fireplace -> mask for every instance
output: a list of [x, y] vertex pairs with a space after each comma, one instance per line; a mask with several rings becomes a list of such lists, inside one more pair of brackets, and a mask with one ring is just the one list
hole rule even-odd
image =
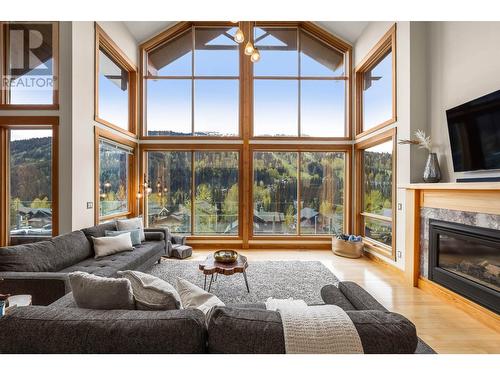
[[429, 254], [428, 273], [429, 279], [499, 314], [500, 310], [500, 230], [490, 229], [438, 220], [429, 219]]

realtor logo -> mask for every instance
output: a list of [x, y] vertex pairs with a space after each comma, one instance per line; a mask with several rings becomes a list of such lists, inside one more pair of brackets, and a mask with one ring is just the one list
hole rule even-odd
[[8, 43], [7, 48], [7, 71], [8, 75], [2, 79], [2, 88], [9, 90], [52, 90], [53, 88], [55, 79], [53, 66], [54, 62], [53, 53], [53, 25], [50, 23], [36, 23], [32, 24], [18, 23], [13, 23], [8, 25], [7, 30], [7, 39]]

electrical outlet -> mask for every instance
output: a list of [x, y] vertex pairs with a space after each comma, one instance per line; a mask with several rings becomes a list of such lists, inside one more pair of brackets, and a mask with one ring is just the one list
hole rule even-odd
[[397, 251], [397, 259], [401, 259], [402, 255], [402, 252], [401, 251]]
[[397, 205], [397, 209], [400, 211], [402, 211], [403, 208], [402, 203], [398, 203]]
[[87, 202], [87, 209], [92, 209], [93, 207], [93, 202]]

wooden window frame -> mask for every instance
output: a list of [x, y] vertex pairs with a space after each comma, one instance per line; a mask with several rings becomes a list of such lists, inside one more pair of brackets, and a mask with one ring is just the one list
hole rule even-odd
[[[94, 195], [95, 206], [94, 213], [94, 218], [95, 226], [102, 222], [123, 217], [133, 217], [137, 216], [137, 193], [138, 191], [136, 186], [137, 174], [136, 162], [139, 148], [137, 143], [107, 130], [102, 129], [96, 125], [94, 128], [94, 184], [95, 188]], [[120, 144], [133, 149], [133, 154], [129, 155], [129, 162], [128, 169], [129, 173], [128, 178], [128, 211], [100, 217], [100, 193], [99, 189], [100, 173], [100, 154], [99, 145], [101, 140], [108, 140], [112, 142]]]
[[[8, 104], [8, 93], [4, 90], [0, 88], [0, 110], [59, 110], [59, 22], [57, 21], [48, 22], [40, 21], [33, 21], [31, 22], [18, 22], [23, 24], [36, 23], [49, 23], [53, 25], [52, 39], [53, 53], [53, 76], [55, 76], [53, 90], [53, 104]], [[2, 57], [0, 60], [0, 78], [2, 79], [8, 75], [9, 42], [8, 37], [7, 28], [10, 22], [0, 22], [0, 48]]]
[[[249, 209], [249, 216], [245, 219], [248, 220], [247, 227], [249, 241], [261, 241], [284, 240], [288, 241], [299, 240], [322, 240], [330, 242], [333, 234], [300, 234], [300, 223], [298, 223], [297, 235], [281, 235], [277, 234], [271, 235], [264, 235], [254, 234], [253, 229], [253, 187], [254, 183], [253, 162], [253, 158], [254, 152], [293, 152], [297, 153], [310, 152], [341, 152], [345, 154], [344, 198], [344, 224], [343, 233], [350, 233], [351, 229], [351, 210], [352, 198], [351, 194], [352, 178], [351, 172], [352, 156], [352, 145], [302, 145], [296, 144], [292, 145], [274, 144], [252, 144], [250, 147], [250, 163], [248, 181], [249, 179], [249, 192], [246, 205]], [[297, 175], [298, 201], [300, 201], [300, 181]], [[297, 161], [298, 165], [298, 169], [300, 172], [300, 156]], [[297, 211], [300, 212], [300, 203]]]
[[[139, 82], [140, 90], [140, 124], [139, 139], [144, 140], [153, 140], [157, 141], [168, 140], [214, 140], [221, 139], [228, 140], [241, 139], [245, 140], [252, 139], [264, 140], [268, 139], [277, 140], [302, 140], [307, 142], [312, 141], [347, 141], [352, 140], [352, 56], [352, 46], [311, 22], [283, 22], [258, 22], [259, 27], [293, 27], [303, 31], [322, 42], [344, 54], [346, 70], [345, 74], [346, 88], [345, 104], [346, 108], [346, 132], [344, 137], [307, 137], [303, 136], [291, 137], [253, 137], [253, 73], [252, 64], [248, 56], [244, 55], [244, 43], [240, 43], [240, 74], [239, 78], [240, 86], [239, 115], [240, 113], [239, 135], [235, 137], [191, 136], [146, 136], [146, 109], [147, 95], [145, 82], [147, 78], [147, 61], [148, 53], [191, 29], [195, 27], [234, 27], [235, 25], [229, 22], [180, 22], [140, 45], [140, 78]], [[251, 29], [254, 23], [246, 21], [239, 24], [246, 36], [251, 35]], [[268, 77], [274, 79], [287, 79], [287, 77]], [[313, 80], [321, 80], [321, 77], [309, 77]]]
[[[355, 196], [355, 221], [354, 226], [356, 234], [363, 236], [364, 245], [372, 251], [378, 254], [395, 261], [396, 249], [396, 219], [397, 191], [396, 187], [397, 183], [397, 178], [396, 174], [397, 168], [397, 132], [396, 128], [392, 128], [355, 144]], [[364, 182], [363, 175], [363, 152], [367, 149], [389, 141], [392, 141], [392, 186], [391, 193], [392, 215], [390, 219], [375, 214], [363, 213], [363, 198], [364, 194], [363, 189]], [[366, 237], [364, 233], [364, 216], [369, 216], [377, 219], [381, 219], [392, 223], [392, 246], [388, 246]]]
[[[140, 167], [140, 176], [147, 176], [147, 152], [192, 152], [191, 165], [191, 202], [195, 201], [196, 188], [195, 183], [194, 152], [237, 152], [239, 156], [238, 164], [238, 198], [239, 202], [238, 221], [241, 223], [243, 213], [242, 204], [243, 206], [242, 155], [242, 144], [234, 144], [145, 144], [141, 144], [140, 149], [141, 158]], [[224, 240], [241, 242], [242, 238], [242, 227], [238, 225], [238, 235], [218, 235], [220, 234], [208, 235], [204, 234], [200, 235], [194, 233], [194, 225], [195, 213], [194, 203], [191, 206], [191, 216], [190, 221], [191, 233], [186, 235], [188, 239], [203, 240], [214, 240], [219, 241]], [[145, 225], [148, 226], [148, 217], [146, 200], [147, 198], [143, 192], [140, 207], [145, 219]]]
[[[355, 138], [357, 139], [373, 133], [397, 121], [397, 59], [396, 36], [396, 24], [394, 24], [370, 51], [358, 65], [355, 70], [355, 95], [356, 111], [355, 109], [356, 134]], [[391, 50], [392, 58], [392, 114], [390, 118], [379, 124], [365, 131], [363, 123], [363, 74], [376, 66], [385, 56]]]
[[18, 129], [48, 129], [52, 130], [52, 136], [51, 185], [52, 203], [52, 237], [59, 235], [59, 125], [59, 116], [0, 116], [0, 151], [0, 180], [5, 182], [0, 185], [0, 222], [5, 224], [0, 225], [0, 246], [7, 246], [10, 238], [9, 218], [10, 206], [10, 187], [9, 183], [10, 157], [7, 151], [9, 150], [9, 130]]
[[[99, 123], [130, 137], [136, 138], [137, 133], [137, 99], [138, 95], [137, 74], [137, 67], [99, 25], [95, 22], [95, 42], [94, 65], [94, 120]], [[99, 64], [100, 60], [99, 55], [101, 49], [105, 51], [113, 60], [118, 66], [128, 72], [128, 80], [129, 84], [128, 95], [128, 129], [123, 128], [104, 119], [100, 118], [99, 113]]]

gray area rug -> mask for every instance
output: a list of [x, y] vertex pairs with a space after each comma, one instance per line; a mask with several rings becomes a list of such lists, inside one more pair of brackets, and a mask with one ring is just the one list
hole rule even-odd
[[[238, 273], [230, 276], [218, 275], [217, 281], [212, 282], [211, 292], [227, 304], [250, 303], [264, 303], [269, 297], [278, 298], [288, 298], [301, 299], [310, 304], [318, 304], [323, 303], [319, 292], [323, 286], [329, 284], [336, 284], [339, 279], [319, 261], [251, 261], [247, 270], [247, 275], [250, 293], [246, 291], [243, 275]], [[161, 264], [155, 264], [147, 272], [164, 280], [175, 286], [175, 281], [178, 276], [203, 288], [204, 284], [204, 276], [198, 268], [199, 261], [191, 261], [167, 260], [163, 259]], [[210, 278], [207, 277], [207, 286]]]

